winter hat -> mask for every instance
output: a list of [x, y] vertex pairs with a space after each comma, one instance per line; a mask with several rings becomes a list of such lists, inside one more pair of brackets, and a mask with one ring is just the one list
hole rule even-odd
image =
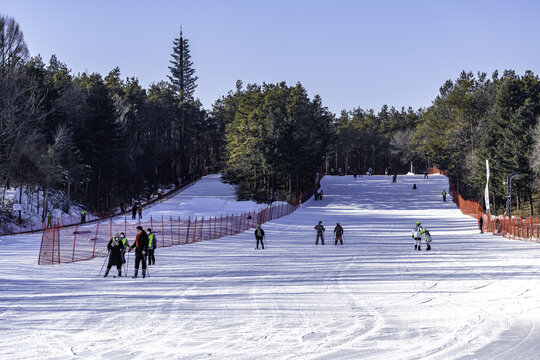
[[137, 226], [138, 227], [135, 229], [140, 230], [142, 231], [143, 230], [142, 226]]
[[114, 238], [120, 238], [120, 234], [119, 233], [115, 233], [114, 236]]
[[147, 230], [148, 232], [152, 232], [151, 228], [148, 228]]

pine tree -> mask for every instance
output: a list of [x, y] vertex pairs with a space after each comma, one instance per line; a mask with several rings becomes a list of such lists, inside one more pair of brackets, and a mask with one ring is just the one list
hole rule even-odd
[[173, 41], [173, 52], [171, 55], [173, 59], [169, 62], [173, 65], [168, 67], [172, 74], [168, 77], [175, 91], [177, 92], [180, 103], [193, 101], [193, 94], [196, 87], [197, 76], [194, 76], [195, 71], [193, 67], [193, 63], [190, 60], [191, 57], [189, 48], [188, 39], [183, 39], [182, 30], [181, 28], [179, 37]]

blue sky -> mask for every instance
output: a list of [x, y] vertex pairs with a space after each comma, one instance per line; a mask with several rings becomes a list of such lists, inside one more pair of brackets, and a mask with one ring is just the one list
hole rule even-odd
[[167, 79], [169, 62], [173, 39], [178, 36], [181, 23], [189, 41], [196, 74], [199, 78], [195, 94], [208, 109], [217, 98], [235, 88], [236, 80], [241, 79], [244, 84], [285, 81], [291, 85], [300, 81], [311, 95], [320, 94], [324, 105], [334, 112], [355, 107], [379, 109], [384, 104], [417, 108], [429, 106], [445, 80], [457, 78], [461, 70], [491, 72], [512, 68], [521, 74], [528, 69], [540, 74], [540, 1], [391, 1], [280, 1], [170, 1], [84, 0], [58, 1], [0, 0], [0, 13], [14, 17], [20, 23], [32, 56], [40, 53], [47, 63], [53, 53], [76, 73], [85, 71], [106, 74], [116, 66], [120, 67], [123, 77], [137, 76], [145, 88], [153, 82]]

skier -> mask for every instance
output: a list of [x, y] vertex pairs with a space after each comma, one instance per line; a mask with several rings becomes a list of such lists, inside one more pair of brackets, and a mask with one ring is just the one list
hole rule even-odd
[[86, 213], [84, 209], [81, 209], [81, 223], [86, 223]]
[[415, 246], [414, 249], [420, 251], [421, 251], [421, 242], [423, 227], [422, 229], [421, 222], [419, 221], [417, 221], [415, 226], [412, 231], [412, 236], [415, 242]]
[[483, 232], [483, 216], [480, 216], [478, 222], [478, 226], [482, 234]]
[[446, 202], [446, 196], [447, 194], [445, 190], [444, 189], [442, 193], [443, 201]]
[[125, 256], [126, 250], [129, 246], [129, 242], [128, 242], [126, 237], [123, 231], [122, 233], [121, 231], [120, 235], [122, 243], [124, 247], [123, 251], [122, 252], [122, 259], [124, 264], [126, 263]]
[[415, 183], [414, 182], [412, 190], [413, 189], [417, 189], [417, 187]]
[[134, 247], [136, 248], [135, 255], [135, 270], [133, 278], [137, 278], [138, 273], [139, 265], [142, 261], [142, 277], [145, 278], [146, 272], [146, 264], [145, 257], [148, 247], [148, 237], [146, 233], [141, 226], [137, 226], [137, 230], [138, 234], [137, 235], [134, 243], [130, 246], [129, 251], [131, 251]]
[[339, 244], [338, 243], [338, 240], [343, 246], [343, 241], [342, 237], [344, 230], [340, 223], [336, 223], [336, 226], [334, 230], [335, 236], [335, 245]]
[[151, 228], [148, 228], [147, 231], [149, 241], [148, 242], [148, 257], [147, 255], [148, 261], [148, 265], [155, 265], [155, 260], [154, 253], [156, 248], [157, 240], [157, 239], [154, 233], [153, 234]]
[[324, 194], [322, 188], [319, 193], [319, 199], [322, 200], [323, 200], [323, 196]]
[[107, 277], [110, 270], [113, 265], [116, 265], [118, 272], [118, 276], [121, 277], [121, 269], [123, 264], [122, 255], [124, 248], [120, 235], [117, 232], [111, 239], [108, 244], [107, 247], [109, 254], [109, 261], [105, 272], [104, 277]]
[[260, 241], [263, 250], [264, 250], [264, 246], [263, 239], [265, 236], [264, 230], [261, 227], [259, 223], [254, 233], [255, 234], [256, 242], [256, 248], [258, 251], [259, 247], [259, 243]]
[[142, 204], [139, 204], [138, 208], [137, 211], [138, 209], [139, 221], [142, 217], [142, 213], [143, 207], [142, 209]]
[[426, 247], [426, 251], [430, 251], [431, 249], [430, 242], [431, 244], [432, 238], [430, 234], [429, 230], [425, 229], [424, 228], [422, 234], [424, 235], [424, 239], [426, 243], [427, 249]]
[[368, 169], [368, 175], [371, 176], [372, 176], [372, 173], [373, 171], [371, 167]]
[[52, 214], [49, 213], [47, 216], [47, 228], [52, 228]]
[[428, 179], [428, 174], [426, 170], [423, 171], [424, 179]]
[[137, 204], [135, 203], [132, 208], [131, 210], [132, 214], [132, 220], [135, 220], [136, 219], [137, 209]]
[[321, 240], [321, 245], [324, 245], [324, 238], [323, 233], [325, 230], [324, 226], [322, 225], [322, 221], [320, 221], [317, 223], [319, 224], [314, 227], [317, 232], [316, 243], [316, 245], [318, 245], [319, 237]]
[[392, 183], [396, 183], [397, 181], [397, 174], [394, 174], [393, 177], [392, 181], [394, 182]]

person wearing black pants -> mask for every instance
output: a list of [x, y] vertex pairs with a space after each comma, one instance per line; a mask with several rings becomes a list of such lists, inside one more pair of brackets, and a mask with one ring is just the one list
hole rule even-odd
[[120, 236], [117, 232], [109, 242], [107, 246], [109, 253], [109, 261], [105, 272], [104, 277], [107, 277], [112, 266], [116, 265], [118, 272], [118, 276], [120, 277], [122, 273], [121, 270], [123, 262], [122, 254], [124, 250], [124, 246]]
[[138, 233], [136, 237], [135, 241], [130, 248], [130, 252], [134, 247], [136, 248], [135, 253], [135, 270], [133, 278], [137, 278], [139, 266], [139, 263], [142, 262], [142, 277], [145, 278], [146, 274], [146, 263], [145, 256], [147, 252], [148, 248], [148, 237], [146, 233], [141, 226], [137, 226], [137, 231]]
[[255, 231], [256, 245], [256, 249], [259, 249], [259, 242], [261, 243], [262, 247], [263, 251], [264, 250], [264, 246], [263, 239], [265, 235], [264, 231], [259, 224], [256, 229]]
[[148, 265], [155, 265], [155, 258], [154, 254], [156, 247], [157, 239], [154, 233], [153, 234], [151, 228], [147, 228], [149, 242], [148, 249]]

